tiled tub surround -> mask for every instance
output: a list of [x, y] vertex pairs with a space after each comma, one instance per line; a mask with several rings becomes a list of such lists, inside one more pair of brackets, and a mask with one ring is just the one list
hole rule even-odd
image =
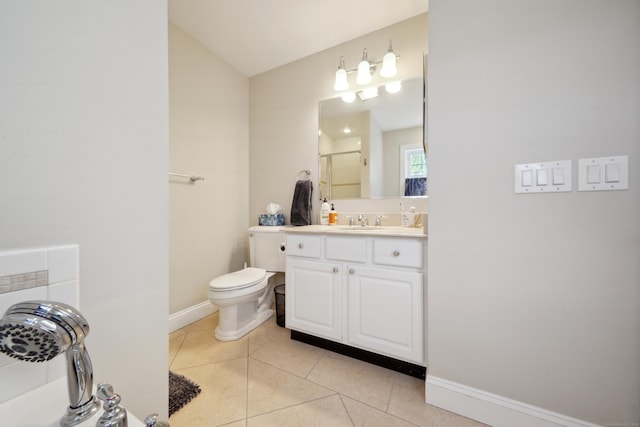
[[[0, 316], [4, 315], [7, 309], [14, 304], [29, 300], [54, 300], [78, 307], [79, 303], [79, 245], [64, 245], [51, 247], [15, 250], [0, 252]], [[17, 360], [0, 353], [0, 404], [6, 401], [66, 375], [65, 357], [57, 357], [48, 362], [38, 363], [30, 363]]]
[[48, 271], [46, 270], [26, 273], [0, 277], [0, 294], [28, 289], [41, 286], [48, 286]]

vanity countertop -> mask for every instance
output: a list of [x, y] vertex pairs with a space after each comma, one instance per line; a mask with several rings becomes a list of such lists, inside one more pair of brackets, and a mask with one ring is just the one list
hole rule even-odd
[[[66, 378], [63, 377], [10, 400], [0, 404], [0, 419], [3, 427], [60, 427], [60, 419], [69, 404]], [[77, 425], [79, 427], [94, 427], [103, 412], [102, 406], [99, 411], [87, 420]], [[128, 427], [145, 427], [144, 423], [128, 412]], [[122, 405], [126, 407], [126, 401]]]
[[284, 230], [288, 233], [323, 234], [337, 234], [361, 236], [400, 237], [427, 238], [427, 236], [422, 228], [417, 228], [397, 226], [384, 226], [378, 227], [374, 226], [362, 227], [358, 225], [354, 226], [340, 225], [309, 225], [305, 226], [288, 227]]

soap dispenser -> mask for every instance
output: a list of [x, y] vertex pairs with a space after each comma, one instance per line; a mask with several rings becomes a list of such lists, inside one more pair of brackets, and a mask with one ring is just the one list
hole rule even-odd
[[329, 223], [329, 218], [330, 206], [327, 202], [327, 198], [324, 198], [323, 204], [322, 204], [320, 212], [320, 224], [323, 225], [328, 225]]
[[332, 202], [331, 207], [331, 209], [329, 213], [329, 225], [337, 225], [337, 213], [333, 204]]

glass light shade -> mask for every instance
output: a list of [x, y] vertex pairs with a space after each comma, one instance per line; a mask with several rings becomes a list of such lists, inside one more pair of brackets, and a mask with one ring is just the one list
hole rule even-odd
[[402, 86], [400, 81], [392, 81], [394, 82], [390, 82], [385, 85], [385, 90], [390, 93], [396, 93], [400, 91]]
[[361, 85], [371, 83], [372, 78], [370, 66], [369, 62], [364, 58], [358, 65], [357, 77], [356, 82]]
[[347, 103], [350, 103], [354, 101], [356, 96], [354, 92], [344, 92], [342, 96], [342, 100]]
[[347, 90], [348, 88], [347, 72], [344, 68], [340, 68], [336, 71], [334, 89], [336, 91], [340, 91]]
[[390, 50], [384, 55], [383, 60], [382, 68], [380, 72], [381, 76], [386, 78], [395, 76], [397, 74], [396, 57], [394, 53]]

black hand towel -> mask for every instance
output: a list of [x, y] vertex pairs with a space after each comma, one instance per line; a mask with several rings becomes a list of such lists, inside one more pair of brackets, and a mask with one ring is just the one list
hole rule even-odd
[[290, 221], [292, 225], [301, 226], [312, 224], [311, 206], [313, 186], [311, 180], [300, 180], [296, 182], [292, 204]]

